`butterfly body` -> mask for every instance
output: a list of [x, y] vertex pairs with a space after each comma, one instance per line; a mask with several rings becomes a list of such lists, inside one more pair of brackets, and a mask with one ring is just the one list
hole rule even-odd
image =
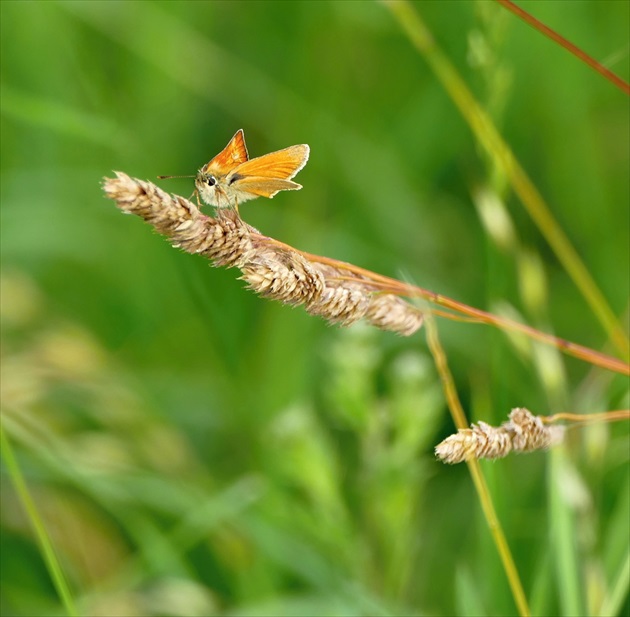
[[239, 130], [221, 152], [199, 170], [195, 178], [195, 185], [197, 193], [202, 200], [209, 205], [219, 208], [231, 207], [236, 208], [243, 202], [262, 196], [271, 198], [281, 190], [297, 190], [303, 187], [291, 179], [305, 166], [309, 156], [309, 146], [305, 144], [297, 145], [252, 159], [249, 158], [244, 139], [243, 131]]

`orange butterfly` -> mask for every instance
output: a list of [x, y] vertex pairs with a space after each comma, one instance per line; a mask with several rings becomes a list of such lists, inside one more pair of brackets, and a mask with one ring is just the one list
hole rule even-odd
[[[198, 171], [195, 177], [196, 194], [207, 204], [218, 208], [233, 207], [237, 209], [240, 203], [262, 196], [271, 198], [281, 190], [299, 190], [303, 186], [291, 180], [308, 162], [310, 149], [307, 144], [296, 145], [249, 160], [244, 138], [243, 130], [239, 129], [224, 149]], [[159, 178], [169, 178], [174, 176], [159, 176]], [[178, 177], [194, 177], [192, 176], [175, 176]]]

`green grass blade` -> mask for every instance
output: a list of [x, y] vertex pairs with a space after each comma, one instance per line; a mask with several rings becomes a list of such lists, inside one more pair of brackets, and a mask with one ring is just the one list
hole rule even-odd
[[73, 597], [60, 564], [55, 553], [52, 543], [34, 502], [30, 494], [18, 463], [14, 456], [10, 442], [4, 431], [4, 427], [0, 424], [0, 440], [2, 447], [2, 455], [22, 504], [30, 520], [39, 542], [43, 558], [53, 582], [68, 615], [75, 617], [79, 614], [76, 608]]

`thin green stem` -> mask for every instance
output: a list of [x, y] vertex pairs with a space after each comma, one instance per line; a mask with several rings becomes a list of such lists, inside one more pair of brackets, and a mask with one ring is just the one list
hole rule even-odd
[[599, 615], [603, 616], [620, 614], [630, 586], [630, 553], [627, 552], [623, 563], [619, 569], [618, 575], [615, 580], [612, 586], [608, 596], [599, 611]]
[[566, 454], [561, 446], [550, 451], [548, 471], [549, 477], [548, 487], [550, 510], [550, 543], [553, 548], [553, 554], [556, 572], [558, 597], [561, 608], [561, 613], [565, 615], [586, 615], [585, 608], [584, 591], [579, 568], [580, 560], [576, 539], [578, 535], [575, 509], [569, 501], [566, 489], [568, 471], [567, 470]]
[[[524, 617], [531, 614], [518, 571], [492, 501], [488, 487], [477, 460], [472, 458], [467, 463], [489, 528], [504, 568], [519, 614]], [[425, 318], [428, 345], [440, 376], [450, 412], [457, 428], [468, 428], [468, 423], [456, 390], [453, 378], [448, 366], [446, 355], [439, 340], [437, 329], [432, 315], [427, 312]]]
[[4, 431], [4, 427], [0, 423], [0, 441], [2, 448], [2, 455], [19, 498], [30, 520], [41, 548], [43, 557], [50, 575], [65, 608], [67, 615], [74, 617], [79, 615], [75, 605], [74, 600], [56, 555], [51, 541], [35, 504], [31, 496], [17, 461], [14, 456], [10, 442]]

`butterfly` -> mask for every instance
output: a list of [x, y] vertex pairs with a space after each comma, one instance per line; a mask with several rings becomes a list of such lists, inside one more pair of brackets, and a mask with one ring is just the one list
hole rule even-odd
[[[238, 210], [238, 205], [244, 202], [261, 196], [271, 198], [283, 190], [298, 190], [303, 187], [291, 179], [305, 166], [311, 149], [305, 144], [296, 145], [249, 160], [243, 130], [239, 129], [224, 149], [199, 170], [194, 178], [197, 197], [207, 204], [219, 208], [231, 207]], [[174, 177], [192, 177], [194, 176], [158, 176], [162, 179]]]

